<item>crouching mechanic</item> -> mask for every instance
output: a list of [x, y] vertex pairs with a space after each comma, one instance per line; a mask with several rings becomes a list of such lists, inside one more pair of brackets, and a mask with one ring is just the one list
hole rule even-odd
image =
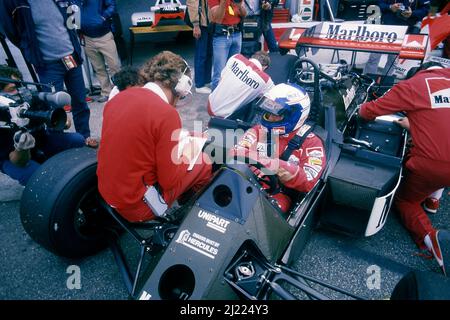
[[[72, 148], [79, 148], [85, 145], [84, 137], [78, 133], [68, 133], [51, 129], [40, 129], [32, 133], [25, 131], [14, 131], [10, 129], [0, 128], [0, 170], [12, 178], [18, 181], [21, 185], [25, 185], [31, 176], [39, 167], [39, 163], [62, 151]], [[22, 75], [19, 70], [5, 66], [0, 66], [0, 77], [16, 80], [22, 80]], [[0, 94], [13, 96], [18, 94], [17, 86], [13, 83], [0, 82]]]
[[358, 113], [363, 119], [372, 120], [379, 116], [402, 111], [406, 112], [413, 143], [405, 162], [406, 172], [395, 198], [395, 204], [400, 214], [403, 223], [409, 231], [417, 245], [422, 249], [428, 249], [433, 255], [445, 274], [450, 271], [450, 232], [443, 230], [436, 230], [420, 204], [434, 191], [443, 187], [450, 186], [450, 116], [450, 68], [423, 64], [423, 69], [410, 78], [397, 84], [383, 96], [373, 101], [363, 104]]
[[[280, 192], [271, 195], [283, 212], [287, 212], [291, 208], [292, 200], [288, 194], [294, 194], [300, 192], [305, 193], [310, 191], [319, 179], [326, 165], [326, 160], [323, 143], [312, 131], [312, 125], [306, 122], [310, 109], [310, 100], [306, 92], [296, 84], [278, 84], [268, 91], [256, 105], [265, 111], [261, 121], [261, 125], [257, 125], [247, 131], [232, 151], [232, 156], [244, 156], [257, 161], [276, 174], [283, 185]], [[257, 169], [254, 173], [259, 174]]]
[[143, 87], [131, 87], [119, 93], [105, 105], [103, 116], [102, 139], [98, 155], [98, 187], [103, 199], [128, 221], [135, 222], [154, 219], [156, 214], [151, 209], [151, 204], [144, 202], [144, 193], [152, 186], [159, 189], [159, 194], [169, 207], [182, 195], [191, 190], [197, 190], [210, 181], [211, 175], [211, 164], [204, 161], [195, 164], [190, 172], [188, 163], [197, 155], [196, 149], [187, 143], [179, 155], [178, 144], [182, 127], [180, 116], [175, 108], [179, 100], [184, 98], [190, 93], [192, 82], [188, 65], [180, 56], [168, 51], [163, 51], [144, 64], [139, 72], [146, 83]]
[[222, 71], [220, 81], [215, 89], [210, 95], [208, 99], [208, 111], [209, 115], [219, 117], [233, 119], [239, 119], [246, 121], [249, 116], [249, 103], [255, 99], [260, 97], [273, 86], [273, 82], [268, 74], [263, 71], [270, 66], [270, 58], [267, 53], [258, 50], [249, 60], [241, 54], [237, 54], [231, 57]]

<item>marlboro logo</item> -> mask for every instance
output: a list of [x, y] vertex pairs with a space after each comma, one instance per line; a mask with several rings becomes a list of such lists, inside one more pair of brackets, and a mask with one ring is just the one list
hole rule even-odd
[[432, 108], [450, 108], [450, 79], [441, 77], [439, 78], [427, 78], [426, 81], [429, 93], [430, 100]]
[[327, 28], [325, 38], [329, 39], [338, 40], [365, 42], [392, 43], [396, 42], [399, 37], [398, 33], [393, 31], [376, 29], [376, 30], [365, 25], [355, 25], [331, 24], [327, 24], [328, 30]]

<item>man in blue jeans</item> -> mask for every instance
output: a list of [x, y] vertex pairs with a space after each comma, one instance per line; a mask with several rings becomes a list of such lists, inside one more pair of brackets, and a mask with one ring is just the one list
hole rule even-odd
[[195, 75], [194, 81], [196, 93], [207, 94], [211, 93], [211, 89], [205, 85], [211, 82], [212, 60], [213, 49], [212, 46], [212, 36], [208, 29], [209, 20], [208, 17], [208, 9], [207, 0], [187, 0], [186, 3], [190, 19], [193, 26], [193, 35], [196, 40], [195, 41], [194, 76]]
[[220, 79], [221, 72], [225, 66], [228, 59], [235, 54], [240, 53], [242, 44], [242, 30], [241, 21], [247, 14], [247, 13], [242, 0], [208, 0], [208, 4], [210, 13], [211, 21], [214, 25], [213, 40], [213, 68], [212, 91], [216, 88]]
[[65, 84], [72, 101], [72, 111], [76, 131], [84, 137], [87, 145], [91, 147], [98, 147], [98, 141], [91, 137], [89, 125], [90, 111], [85, 101], [86, 95], [81, 66], [82, 62], [81, 49], [75, 29], [77, 27], [68, 16], [68, 12], [73, 11], [72, 1], [44, 0], [2, 0], [0, 4], [0, 22], [9, 40], [21, 50], [25, 60], [33, 65], [39, 77], [40, 82], [54, 85], [56, 91], [62, 91]]
[[[20, 184], [25, 185], [35, 170], [39, 168], [39, 163], [60, 152], [72, 148], [76, 148], [84, 146], [85, 140], [83, 136], [78, 133], [68, 133], [47, 129], [42, 129], [32, 133], [24, 131], [14, 131], [10, 129], [0, 129], [0, 171], [17, 180]], [[5, 66], [0, 66], [0, 77], [16, 80], [21, 80], [23, 75], [16, 69]], [[0, 93], [4, 94], [13, 95], [17, 94], [16, 84], [0, 82]]]
[[271, 25], [273, 16], [274, 7], [278, 6], [279, 0], [244, 0], [246, 6], [247, 12], [249, 16], [257, 17], [260, 21], [260, 27], [268, 48], [270, 52], [278, 52], [279, 50], [277, 42]]

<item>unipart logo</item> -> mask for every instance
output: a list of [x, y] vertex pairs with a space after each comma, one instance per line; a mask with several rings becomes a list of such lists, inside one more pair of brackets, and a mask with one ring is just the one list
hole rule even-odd
[[372, 30], [366, 26], [358, 26], [353, 27], [350, 25], [329, 24], [327, 32], [325, 38], [329, 39], [365, 42], [393, 43], [398, 39], [399, 35], [395, 32], [384, 31], [376, 30]]
[[450, 108], [450, 79], [442, 77], [438, 77], [436, 78], [427, 78], [426, 81], [429, 93], [430, 100], [432, 108]]
[[225, 233], [228, 225], [229, 225], [230, 221], [226, 220], [204, 210], [199, 210], [198, 215], [198, 217], [206, 221], [207, 221], [207, 227], [211, 228], [218, 231], [222, 233]]

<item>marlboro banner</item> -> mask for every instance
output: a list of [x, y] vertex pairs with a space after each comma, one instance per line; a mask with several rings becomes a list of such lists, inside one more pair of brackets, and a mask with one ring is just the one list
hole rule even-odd
[[392, 26], [368, 24], [338, 23], [323, 22], [319, 38], [330, 40], [336, 40], [358, 42], [367, 42], [385, 44], [394, 44], [401, 45], [407, 29], [407, 26]]
[[315, 0], [298, 0], [298, 8], [297, 13], [300, 18], [299, 22], [303, 22], [312, 21], [313, 17], [314, 1]]

